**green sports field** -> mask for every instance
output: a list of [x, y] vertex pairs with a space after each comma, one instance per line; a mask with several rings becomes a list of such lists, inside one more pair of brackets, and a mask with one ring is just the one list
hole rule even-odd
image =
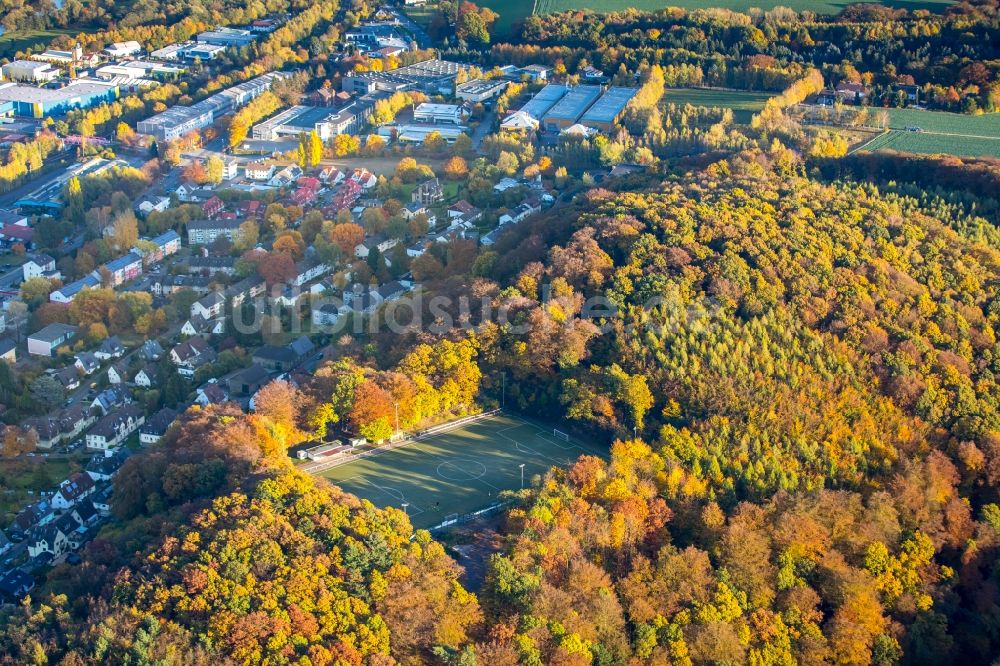
[[378, 506], [400, 507], [404, 502], [413, 525], [418, 528], [432, 527], [451, 517], [476, 511], [497, 502], [502, 490], [517, 490], [522, 482], [520, 465], [524, 463], [524, 481], [527, 486], [533, 476], [543, 474], [553, 466], [566, 466], [583, 454], [607, 455], [608, 449], [572, 438], [569, 442], [555, 437], [551, 428], [508, 414], [500, 414], [422, 439], [415, 440], [384, 452], [326, 469], [314, 464], [304, 468], [315, 474], [328, 479], [348, 492], [369, 500]]
[[47, 29], [43, 30], [29, 30], [5, 32], [0, 37], [0, 57], [12, 58], [15, 53], [31, 48], [36, 50], [44, 50], [53, 39], [62, 35], [71, 35], [78, 34], [81, 30], [57, 29]]
[[[476, 4], [489, 7], [501, 15], [494, 30], [499, 36], [509, 35], [511, 26], [533, 14], [543, 14], [585, 9], [601, 12], [615, 12], [633, 8], [645, 11], [653, 11], [671, 7], [679, 7], [691, 10], [711, 8], [721, 8], [744, 12], [750, 8], [769, 10], [777, 6], [788, 7], [796, 11], [811, 11], [823, 14], [837, 14], [854, 0], [767, 0], [763, 1], [747, 0], [481, 0]], [[949, 0], [885, 0], [878, 4], [911, 10], [922, 9], [938, 12], [953, 3]]]
[[721, 108], [728, 108], [733, 110], [734, 120], [739, 123], [748, 123], [753, 114], [761, 110], [766, 102], [773, 94], [767, 92], [737, 91], [695, 88], [678, 88], [676, 89], [667, 89], [662, 99], [663, 104], [691, 105], [700, 107]]

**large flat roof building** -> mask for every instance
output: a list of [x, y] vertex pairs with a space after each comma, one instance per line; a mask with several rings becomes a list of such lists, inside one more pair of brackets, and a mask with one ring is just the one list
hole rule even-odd
[[62, 88], [55, 89], [41, 88], [10, 83], [0, 85], [0, 102], [11, 102], [15, 115], [38, 118], [61, 115], [72, 109], [85, 108], [114, 100], [120, 95], [118, 86], [105, 82], [90, 80], [76, 80]]
[[35, 83], [39, 83], [51, 81], [60, 76], [60, 70], [53, 67], [50, 63], [27, 60], [15, 60], [2, 66], [2, 74], [4, 79], [12, 81], [23, 81]]
[[627, 105], [638, 92], [638, 88], [630, 87], [610, 87], [583, 115], [579, 120], [580, 124], [606, 132], [610, 132], [615, 124], [621, 117]]
[[386, 94], [377, 93], [358, 98], [340, 109], [333, 109], [329, 107], [301, 106], [294, 106], [254, 126], [252, 133], [254, 139], [269, 141], [275, 141], [288, 137], [297, 137], [301, 134], [315, 131], [325, 143], [338, 134], [356, 134], [367, 125], [376, 101]]
[[480, 79], [475, 79], [456, 86], [456, 97], [464, 101], [474, 103], [480, 103], [485, 102], [499, 95], [510, 85], [510, 81], [503, 79], [492, 79], [488, 80]]
[[240, 29], [225, 27], [220, 27], [213, 30], [204, 32], [197, 35], [197, 41], [204, 44], [219, 45], [226, 47], [241, 47], [256, 41], [257, 35], [249, 30]]
[[355, 92], [363, 94], [376, 91], [394, 92], [399, 90], [414, 89], [433, 94], [452, 94], [456, 77], [459, 71], [467, 70], [469, 65], [437, 59], [430, 59], [387, 72], [354, 72], [345, 74], [342, 80], [342, 89], [348, 92]]
[[548, 84], [535, 94], [519, 111], [539, 121], [543, 118], [548, 111], [566, 95], [569, 89], [565, 85], [559, 84]]
[[577, 123], [582, 116], [601, 95], [602, 91], [600, 86], [581, 85], [569, 90], [542, 118], [542, 128], [547, 131], [559, 131]]
[[278, 73], [268, 73], [219, 92], [191, 106], [175, 106], [168, 110], [137, 123], [137, 132], [150, 135], [159, 140], [168, 142], [192, 131], [208, 127], [218, 118], [243, 106], [270, 88], [275, 80], [283, 76]]

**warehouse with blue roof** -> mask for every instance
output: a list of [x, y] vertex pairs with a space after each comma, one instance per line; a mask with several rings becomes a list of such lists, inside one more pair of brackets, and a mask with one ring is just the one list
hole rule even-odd
[[120, 92], [118, 86], [100, 81], [76, 80], [61, 88], [42, 88], [12, 83], [0, 83], [0, 105], [10, 104], [13, 112], [16, 116], [39, 118], [62, 115], [73, 109], [88, 108], [104, 102], [111, 102], [118, 98]]

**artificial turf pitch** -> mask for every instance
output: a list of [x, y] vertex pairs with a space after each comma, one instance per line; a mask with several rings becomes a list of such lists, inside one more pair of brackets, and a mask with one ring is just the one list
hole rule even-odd
[[401, 509], [403, 502], [414, 528], [426, 528], [438, 525], [449, 518], [474, 512], [498, 502], [501, 491], [518, 489], [522, 485], [520, 464], [524, 464], [524, 484], [529, 485], [534, 474], [542, 475], [552, 466], [567, 466], [584, 454], [607, 456], [607, 449], [575, 438], [565, 441], [554, 436], [552, 429], [510, 414], [501, 413], [370, 456], [313, 472], [344, 489], [381, 507], [392, 506]]

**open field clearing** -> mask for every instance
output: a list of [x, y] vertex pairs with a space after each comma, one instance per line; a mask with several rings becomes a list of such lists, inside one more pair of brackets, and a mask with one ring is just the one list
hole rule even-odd
[[403, 503], [414, 527], [425, 528], [437, 525], [450, 517], [474, 512], [497, 502], [501, 491], [519, 489], [522, 477], [520, 465], [524, 465], [524, 482], [527, 486], [534, 475], [543, 475], [551, 466], [567, 466], [584, 454], [607, 455], [607, 450], [572, 437], [568, 442], [554, 436], [552, 429], [510, 414], [498, 414], [372, 455], [325, 469], [321, 466], [310, 471], [316, 475], [326, 478], [346, 491], [371, 501], [379, 507], [390, 506], [400, 508]]
[[676, 89], [667, 89], [663, 97], [663, 103], [671, 103], [679, 105], [689, 104], [693, 106], [716, 108], [728, 108], [734, 110], [734, 119], [740, 123], [747, 123], [754, 113], [758, 112], [773, 94], [768, 92], [735, 91], [708, 89], [680, 88]]
[[988, 138], [944, 134], [911, 132], [902, 130], [890, 130], [865, 145], [862, 150], [868, 152], [875, 152], [881, 150], [889, 150], [922, 154], [946, 154], [964, 157], [987, 157], [1000, 158], [1000, 137]]

